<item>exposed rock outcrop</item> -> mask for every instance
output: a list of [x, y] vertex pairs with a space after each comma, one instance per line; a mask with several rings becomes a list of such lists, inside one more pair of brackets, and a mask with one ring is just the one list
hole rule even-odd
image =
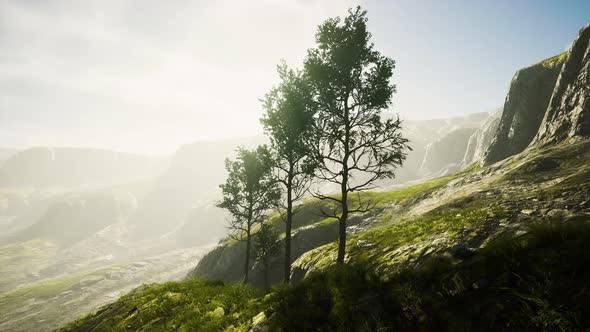
[[[203, 257], [193, 271], [189, 273], [188, 277], [200, 277], [212, 279], [220, 279], [233, 282], [240, 281], [243, 276], [246, 243], [242, 242], [233, 242], [220, 245]], [[318, 223], [297, 229], [292, 236], [292, 247], [291, 252], [292, 260], [294, 261], [306, 252], [318, 247], [337, 240], [338, 238], [338, 224], [334, 222], [332, 223]], [[269, 281], [272, 284], [280, 282], [283, 277], [283, 258], [284, 254], [282, 252], [270, 262]], [[264, 286], [264, 271], [261, 265], [253, 261], [249, 273], [249, 282], [253, 285], [261, 287]], [[349, 219], [347, 223], [351, 231], [365, 219], [360, 216], [354, 216]], [[284, 248], [284, 238], [281, 247]]]
[[566, 53], [563, 53], [554, 57], [547, 59], [536, 64], [517, 71], [512, 80], [506, 97], [502, 115], [496, 134], [486, 152], [483, 159], [483, 164], [490, 164], [521, 152], [529, 145], [537, 133], [544, 116], [560, 71], [563, 65]]
[[590, 135], [590, 23], [580, 30], [566, 57], [553, 92], [552, 97], [537, 135], [534, 142], [544, 144], [560, 141], [569, 137]]
[[500, 121], [500, 117], [502, 113], [502, 109], [501, 108], [492, 112], [488, 118], [476, 132], [470, 136], [467, 144], [466, 151], [460, 166], [463, 168], [468, 166], [473, 163], [480, 161], [483, 157], [485, 152], [495, 135]]
[[462, 128], [450, 132], [438, 140], [430, 144], [426, 147], [426, 151], [424, 159], [419, 172], [424, 176], [437, 176], [449, 174], [458, 171], [466, 151], [470, 137], [476, 132], [477, 128]]

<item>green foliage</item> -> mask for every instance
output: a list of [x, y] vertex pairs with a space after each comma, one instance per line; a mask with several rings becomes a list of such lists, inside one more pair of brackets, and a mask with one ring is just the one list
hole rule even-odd
[[237, 148], [237, 159], [234, 161], [227, 159], [225, 167], [228, 173], [228, 177], [225, 184], [220, 185], [222, 192], [223, 198], [216, 206], [228, 210], [234, 219], [230, 227], [235, 230], [245, 231], [249, 231], [252, 225], [261, 221], [264, 214], [267, 210], [273, 206], [279, 195], [278, 189], [275, 182], [272, 177], [272, 159], [266, 146], [263, 145], [254, 150], [248, 150], [241, 147]]
[[322, 272], [311, 274], [300, 283], [290, 287], [278, 286], [265, 301], [266, 311], [273, 329], [280, 328], [286, 331], [362, 331], [429, 330], [452, 331], [511, 330], [527, 331], [534, 330], [567, 331], [590, 328], [590, 295], [587, 290], [590, 285], [590, 266], [586, 263], [590, 257], [590, 225], [583, 223], [534, 224], [522, 237], [507, 237], [496, 240], [472, 259], [457, 265], [443, 255], [423, 260], [421, 264], [403, 269], [386, 281], [371, 268], [361, 263], [343, 267], [334, 267]]
[[141, 286], [118, 300], [115, 304], [106, 306], [97, 312], [64, 327], [59, 331], [210, 331], [215, 332], [230, 328], [231, 326], [238, 327], [251, 322], [251, 318], [261, 311], [260, 300], [262, 292], [240, 284], [228, 284], [218, 281], [207, 281], [192, 279], [181, 282], [169, 282], [164, 284]]
[[271, 225], [266, 223], [262, 223], [259, 230], [256, 234], [255, 241], [255, 248], [257, 259], [263, 262], [267, 262], [271, 258], [279, 254], [281, 248], [279, 240], [279, 235], [273, 230]]
[[260, 261], [264, 265], [265, 282], [265, 286], [269, 287], [268, 277], [270, 260], [276, 256], [280, 253], [281, 245], [279, 241], [279, 234], [274, 231], [271, 225], [267, 223], [263, 223], [259, 230], [256, 234], [255, 241], [255, 247], [256, 259]]
[[542, 61], [541, 60], [541, 64], [547, 67], [551, 67], [554, 66], [559, 63], [562, 62], [567, 55], [568, 53], [568, 51], [566, 51], [559, 54], [549, 58]]
[[314, 166], [310, 151], [311, 145], [311, 130], [314, 120], [314, 106], [311, 87], [303, 76], [301, 72], [291, 70], [283, 63], [277, 67], [282, 82], [267, 94], [263, 101], [263, 107], [266, 112], [261, 119], [265, 132], [270, 137], [276, 179], [282, 186], [284, 190], [284, 198], [279, 201], [281, 207], [285, 209], [285, 259], [284, 280], [289, 283], [291, 256], [291, 235], [293, 216], [295, 214], [294, 203], [301, 199], [308, 189], [312, 178]]
[[318, 192], [314, 195], [320, 199], [335, 201], [340, 207], [331, 211], [321, 211], [328, 216], [340, 221], [338, 263], [342, 264], [344, 260], [346, 237], [346, 222], [349, 213], [367, 211], [374, 207], [369, 203], [364, 203], [359, 200], [355, 208], [348, 207], [348, 194], [368, 189], [376, 180], [393, 177], [395, 168], [401, 165], [405, 159], [408, 140], [401, 136], [401, 123], [399, 119], [389, 119], [382, 121], [380, 111], [389, 107], [395, 87], [390, 81], [393, 74], [394, 61], [375, 50], [370, 40], [371, 36], [367, 29], [367, 13], [358, 6], [355, 10], [351, 9], [345, 19], [335, 18], [329, 19], [319, 26], [316, 36], [317, 47], [309, 50], [304, 65], [305, 73], [314, 90], [314, 99], [317, 108], [314, 130], [314, 156], [317, 161], [316, 177], [322, 181], [335, 184], [340, 188], [340, 197], [327, 196]]
[[244, 268], [244, 282], [248, 283], [248, 273], [250, 266], [250, 251], [252, 226], [262, 222], [266, 212], [275, 205], [280, 196], [280, 191], [272, 175], [273, 160], [265, 144], [254, 150], [249, 150], [242, 148], [237, 148], [237, 161], [226, 160], [226, 168], [228, 175], [226, 182], [220, 186], [224, 198], [216, 205], [229, 211], [233, 218], [229, 220], [230, 236], [241, 240], [245, 236], [247, 241], [246, 250], [246, 256]]

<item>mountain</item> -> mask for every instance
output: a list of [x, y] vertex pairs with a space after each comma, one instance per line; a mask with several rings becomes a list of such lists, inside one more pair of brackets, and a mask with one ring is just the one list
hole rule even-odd
[[563, 65], [555, 86], [547, 109], [539, 130], [533, 142], [542, 144], [546, 143], [557, 142], [570, 137], [589, 135], [590, 131], [590, 24], [582, 29], [563, 60]]
[[[574, 191], [576, 185], [589, 183], [576, 172], [584, 174], [590, 170], [582, 161], [587, 155], [587, 140], [579, 146], [559, 148], [553, 148], [550, 143], [558, 143], [567, 138], [588, 136], [589, 132], [584, 124], [590, 112], [585, 102], [589, 96], [590, 85], [586, 84], [590, 75], [590, 25], [581, 30], [568, 53], [559, 55], [518, 71], [513, 80], [495, 134], [491, 135], [497, 121], [498, 112], [488, 115], [480, 129], [467, 128], [455, 129], [427, 146], [421, 171], [427, 173], [431, 164], [437, 170], [467, 158], [472, 160], [476, 149], [481, 156], [483, 149], [467, 148], [472, 137], [483, 136], [494, 137], [483, 156], [485, 164], [489, 164], [493, 158], [503, 156], [500, 161], [527, 147], [536, 136], [532, 150], [525, 150], [522, 156], [514, 156], [515, 160], [510, 159], [499, 166], [493, 164], [476, 173], [475, 178], [465, 177], [460, 173], [405, 189], [412, 193], [417, 189], [436, 187], [439, 193], [427, 199], [419, 196], [411, 200], [410, 215], [417, 216], [426, 213], [451, 198], [457, 200], [459, 196], [474, 194], [474, 190], [488, 192], [492, 195], [499, 195], [502, 191], [498, 182], [504, 179], [503, 174], [518, 174], [517, 178], [522, 181], [535, 174], [549, 171], [566, 177], [565, 165], [570, 165], [571, 186], [566, 189]], [[232, 250], [232, 246], [239, 247], [239, 243], [225, 243], [204, 257], [191, 275], [235, 281], [235, 273], [226, 273], [223, 266], [240, 266], [242, 249]], [[349, 224], [357, 233], [359, 225], [369, 226], [379, 215], [392, 216], [399, 221], [409, 207], [400, 208], [400, 202], [381, 203], [391, 208], [377, 209], [367, 215], [352, 217]], [[302, 237], [319, 247], [336, 240], [336, 229], [316, 241], [310, 234]], [[310, 226], [298, 231], [321, 234], [329, 225], [324, 222], [313, 225], [317, 220], [310, 218]], [[583, 203], [590, 195], [583, 192], [575, 194], [574, 205]], [[310, 252], [300, 254], [312, 258], [312, 265], [318, 263], [318, 257], [331, 257], [330, 255], [318, 256]], [[518, 187], [507, 177], [505, 190], [512, 192]], [[542, 190], [565, 190], [560, 186], [547, 183]], [[297, 244], [297, 231], [294, 237], [295, 253], [298, 245], [303, 245], [308, 252], [309, 243]], [[255, 277], [257, 270], [253, 268], [252, 272], [254, 283], [261, 281]], [[557, 160], [543, 155], [561, 154]], [[451, 185], [459, 175], [463, 177], [458, 184]], [[527, 114], [537, 120], [527, 122]], [[401, 192], [393, 192], [389, 194], [397, 198]], [[538, 213], [537, 203], [531, 213]], [[547, 97], [542, 101], [537, 100], [541, 95]], [[426, 190], [423, 195], [428, 196], [433, 195]], [[440, 181], [447, 185], [439, 188]], [[509, 204], [511, 198], [501, 204]], [[306, 271], [314, 269], [307, 267]]]
[[[227, 240], [203, 257], [185, 281], [139, 288], [96, 313], [66, 326], [62, 331], [82, 331], [92, 329], [189, 329], [194, 326], [243, 331], [284, 330], [515, 330], [519, 331], [548, 330], [587, 330], [590, 326], [590, 294], [584, 290], [589, 288], [590, 230], [590, 90], [590, 25], [582, 29], [569, 51], [518, 71], [513, 80], [500, 119], [487, 119], [479, 129], [452, 129], [437, 139], [423, 152], [428, 164], [445, 164], [461, 155], [456, 150], [448, 161], [445, 155], [427, 155], [444, 141], [466, 144], [461, 159], [463, 166], [483, 155], [483, 163], [475, 163], [457, 173], [393, 191], [363, 192], [364, 197], [378, 202], [372, 211], [353, 215], [349, 220], [346, 267], [334, 267], [337, 250], [335, 221], [318, 217], [323, 202], [310, 199], [304, 202], [293, 236], [293, 285], [277, 286], [267, 292], [220, 281], [205, 281], [194, 278], [222, 279], [229, 282], [239, 280], [243, 260], [243, 243]], [[260, 264], [254, 262], [250, 268], [252, 283], [260, 287], [263, 274]], [[280, 282], [282, 262], [278, 256], [270, 265], [272, 282]], [[270, 216], [269, 221], [277, 230], [282, 229], [277, 217]]]
[[[334, 269], [336, 250], [334, 222], [310, 218], [296, 229], [293, 241], [295, 256], [292, 286], [277, 286], [269, 292], [220, 281], [203, 281], [192, 277], [222, 278], [228, 281], [239, 280], [243, 259], [243, 243], [225, 242], [201, 259], [186, 281], [140, 287], [91, 315], [65, 326], [62, 331], [137, 329], [187, 329], [208, 326], [213, 330], [261, 331], [289, 328], [295, 330], [337, 330], [344, 324], [354, 330], [376, 330], [385, 326], [402, 330], [438, 329], [453, 330], [459, 325], [470, 331], [489, 330], [580, 330], [589, 326], [586, 304], [590, 304], [590, 296], [580, 291], [587, 287], [590, 274], [586, 262], [589, 258], [590, 222], [590, 138], [580, 138], [576, 142], [546, 146], [485, 167], [475, 165], [457, 174], [394, 191], [364, 194], [381, 202], [374, 211], [354, 216], [347, 244], [347, 268]], [[278, 257], [271, 265], [271, 281], [280, 281], [281, 263]], [[260, 285], [263, 273], [258, 263], [251, 266], [251, 276], [255, 285]], [[304, 204], [311, 214], [319, 208], [310, 200]], [[557, 162], [555, 167], [540, 167], [549, 160]]]
[[37, 147], [18, 152], [6, 160], [0, 167], [0, 187], [95, 187], [110, 186], [122, 183], [135, 181], [140, 179], [158, 174], [166, 162], [165, 158], [145, 156], [99, 149], [80, 148], [42, 147]]
[[590, 51], [589, 41], [590, 37], [590, 26], [588, 25], [581, 29], [577, 37], [568, 51], [545, 60], [517, 72], [512, 81], [504, 106], [504, 110], [498, 130], [484, 157], [484, 164], [490, 164], [525, 150], [530, 145], [557, 142], [569, 137], [588, 135], [590, 131], [589, 99]]
[[[66, 325], [62, 331], [115, 330], [189, 330], [193, 329], [250, 331], [279, 330], [496, 330], [584, 330], [590, 328], [589, 264], [590, 254], [590, 151], [588, 94], [590, 26], [582, 29], [569, 51], [518, 71], [513, 79], [502, 110], [456, 119], [404, 123], [414, 149], [397, 180], [382, 183], [381, 191], [360, 193], [377, 204], [370, 212], [353, 214], [348, 221], [347, 267], [335, 267], [337, 222], [318, 216], [325, 202], [307, 198], [294, 219], [292, 285], [278, 285], [270, 290], [235, 284], [241, 277], [244, 260], [244, 243], [225, 239], [200, 259], [184, 281], [142, 286], [88, 316]], [[168, 171], [161, 176], [130, 215], [131, 235], [149, 239], [172, 238], [198, 244], [203, 234], [217, 234], [224, 213], [213, 207], [215, 186], [223, 181], [222, 155], [231, 156], [230, 143], [225, 151], [225, 144], [191, 144], [178, 151]], [[263, 286], [264, 272], [262, 264], [253, 261], [250, 267], [251, 286]], [[20, 309], [16, 295], [5, 301], [24, 327], [29, 311]], [[270, 281], [279, 284], [283, 265], [281, 254], [270, 263]], [[385, 187], [443, 174], [449, 174], [392, 190]], [[277, 215], [270, 213], [268, 221], [278, 232], [284, 229]], [[42, 300], [60, 298], [40, 285]], [[60, 288], [60, 295], [80, 286], [68, 284]], [[201, 174], [211, 164], [210, 174]]]
[[[249, 148], [265, 143], [265, 137], [253, 137], [230, 140], [205, 142], [199, 142], [185, 145], [179, 148], [172, 158], [170, 165], [157, 179], [154, 185], [146, 195], [140, 198], [139, 208], [130, 217], [130, 224], [133, 230], [133, 237], [138, 238], [160, 237], [170, 233], [179, 238], [179, 243], [186, 244], [201, 243], [222, 237], [225, 232], [224, 215], [223, 211], [213, 206], [219, 194], [218, 187], [225, 180], [226, 172], [224, 166], [224, 159], [233, 157], [237, 146], [243, 146]], [[196, 215], [195, 209], [201, 212]]]
[[486, 151], [490, 145], [497, 131], [500, 121], [500, 117], [502, 114], [503, 109], [500, 108], [490, 113], [490, 116], [485, 121], [469, 138], [463, 159], [460, 165], [461, 169], [466, 167], [474, 163], [482, 160]]
[[1, 167], [2, 163], [11, 157], [19, 151], [17, 149], [1, 148], [0, 149], [0, 165]]
[[502, 115], [497, 132], [484, 156], [484, 162], [488, 164], [501, 160], [524, 150], [532, 140], [537, 132], [542, 121], [565, 57], [565, 53], [553, 57], [517, 71], [512, 80], [504, 105]]
[[419, 171], [426, 176], [431, 176], [438, 173], [443, 175], [455, 172], [459, 170], [464, 156], [467, 152], [467, 148], [471, 137], [477, 130], [477, 128], [464, 128], [453, 130], [438, 140], [427, 145], [425, 151], [425, 155]]

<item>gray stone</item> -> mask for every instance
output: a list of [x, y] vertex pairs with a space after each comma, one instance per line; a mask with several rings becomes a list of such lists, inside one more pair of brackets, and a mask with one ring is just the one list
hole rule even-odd
[[535, 138], [535, 143], [543, 144], [557, 142], [569, 137], [590, 135], [590, 23], [580, 30], [566, 57], [541, 126]]
[[563, 63], [563, 57], [556, 61], [544, 61], [517, 71], [513, 78], [504, 104], [502, 116], [496, 133], [484, 155], [483, 164], [487, 165], [504, 159], [521, 152], [529, 145], [537, 133], [552, 95], [554, 87]]

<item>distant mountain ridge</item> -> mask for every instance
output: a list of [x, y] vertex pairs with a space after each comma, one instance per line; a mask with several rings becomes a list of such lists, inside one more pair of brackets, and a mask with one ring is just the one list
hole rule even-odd
[[37, 147], [21, 151], [13, 155], [0, 165], [0, 187], [84, 187], [109, 186], [129, 182], [159, 174], [166, 164], [166, 158], [158, 157], [150, 157], [136, 154], [117, 152], [103, 149], [85, 148], [51, 147]]

